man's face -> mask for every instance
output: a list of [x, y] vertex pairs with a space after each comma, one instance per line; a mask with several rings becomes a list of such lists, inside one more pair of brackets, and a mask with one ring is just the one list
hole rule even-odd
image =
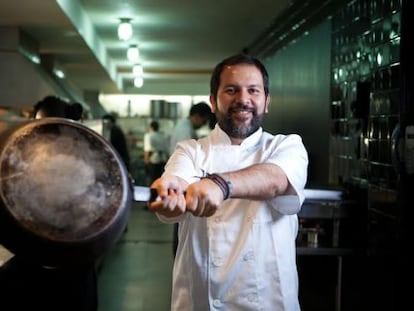
[[261, 72], [254, 65], [242, 64], [225, 67], [221, 75], [220, 84], [217, 94], [216, 101], [213, 96], [209, 96], [212, 106], [212, 110], [216, 113], [217, 121], [220, 126], [231, 138], [240, 139], [244, 139], [256, 131], [261, 126], [264, 113], [266, 113], [270, 102], [270, 96], [266, 97]]

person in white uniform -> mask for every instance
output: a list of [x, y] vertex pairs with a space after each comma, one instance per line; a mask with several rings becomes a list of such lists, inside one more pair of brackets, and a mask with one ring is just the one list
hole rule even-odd
[[169, 154], [168, 147], [168, 142], [167, 138], [165, 134], [159, 130], [159, 121], [154, 120], [149, 123], [149, 130], [144, 135], [144, 162], [146, 166], [149, 177], [151, 183], [162, 175], [163, 170]]
[[166, 165], [164, 174], [151, 185], [158, 192], [159, 198], [149, 204], [149, 209], [154, 212], [161, 221], [167, 223], [179, 223], [179, 243], [174, 263], [171, 310], [235, 310], [300, 311], [295, 241], [298, 231], [298, 214], [304, 200], [304, 189], [307, 179], [308, 155], [301, 138], [298, 134], [273, 135], [263, 130], [262, 122], [270, 103], [268, 72], [258, 59], [245, 54], [238, 54], [225, 59], [214, 68], [210, 84], [210, 98], [212, 109], [217, 118], [217, 124], [207, 137], [180, 142]]

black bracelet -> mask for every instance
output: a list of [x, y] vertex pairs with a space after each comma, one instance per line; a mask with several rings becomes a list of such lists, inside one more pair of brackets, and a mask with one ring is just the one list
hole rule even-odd
[[217, 175], [223, 181], [226, 186], [227, 190], [227, 195], [225, 199], [231, 198], [233, 191], [233, 185], [230, 180], [230, 179], [225, 176], [226, 175], [216, 173], [215, 175]]
[[211, 180], [220, 188], [223, 193], [223, 196], [224, 200], [225, 200], [231, 197], [232, 191], [232, 185], [229, 179], [225, 178], [223, 175], [214, 173], [212, 174], [206, 174], [206, 176], [202, 178], [207, 178]]

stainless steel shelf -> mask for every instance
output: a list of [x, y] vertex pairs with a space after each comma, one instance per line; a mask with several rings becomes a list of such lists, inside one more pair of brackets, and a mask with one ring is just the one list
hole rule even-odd
[[328, 247], [301, 247], [301, 246], [296, 248], [296, 251], [297, 255], [301, 255], [322, 256], [342, 256], [351, 255], [355, 253], [355, 250], [351, 248]]

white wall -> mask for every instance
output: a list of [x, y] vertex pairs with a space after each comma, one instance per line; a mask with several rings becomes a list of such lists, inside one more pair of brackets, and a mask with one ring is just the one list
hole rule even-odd
[[150, 106], [151, 100], [164, 100], [168, 102], [174, 102], [179, 103], [179, 118], [183, 118], [187, 116], [190, 108], [192, 104], [202, 101], [209, 103], [209, 95], [191, 96], [187, 95], [179, 96], [144, 95], [130, 95], [108, 94], [101, 94], [99, 97], [99, 101], [106, 111], [111, 112], [116, 112], [121, 117], [150, 117]]

